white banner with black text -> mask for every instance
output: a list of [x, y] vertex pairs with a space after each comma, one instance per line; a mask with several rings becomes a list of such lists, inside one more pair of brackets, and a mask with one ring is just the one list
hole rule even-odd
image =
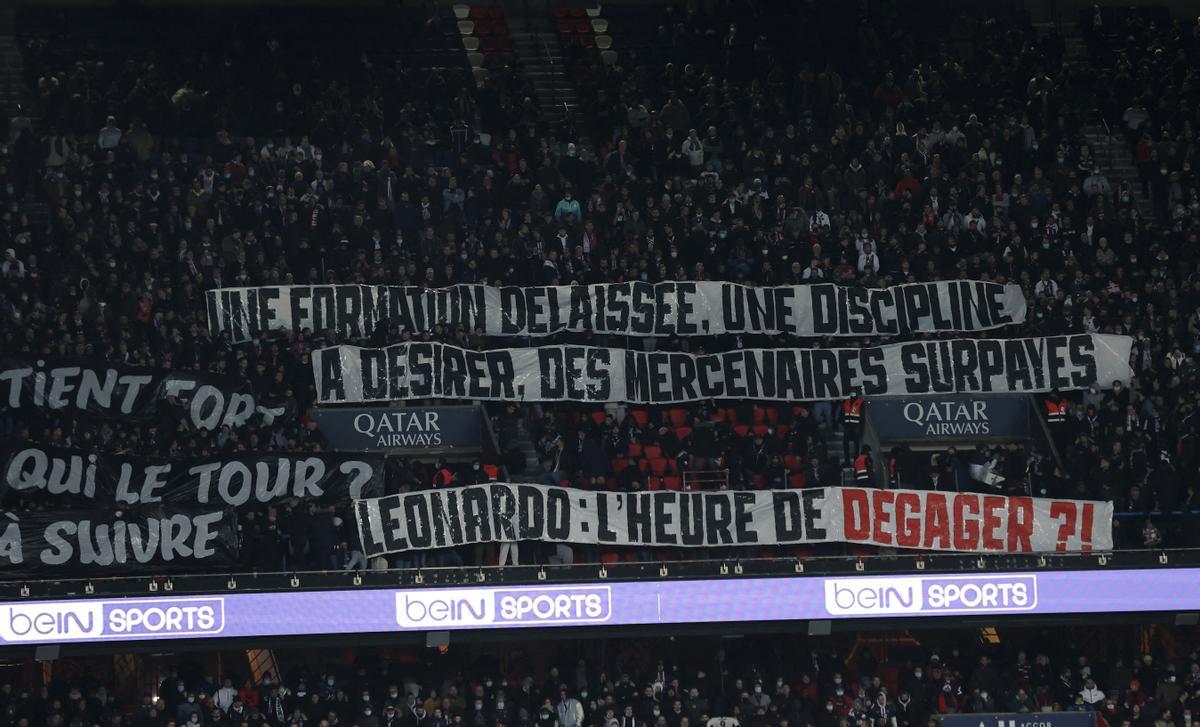
[[435, 289], [410, 286], [327, 285], [220, 288], [206, 292], [210, 331], [235, 343], [252, 340], [264, 334], [331, 331], [348, 338], [370, 336], [379, 325], [415, 333], [429, 332], [439, 325], [495, 336], [545, 336], [565, 331], [638, 336], [682, 336], [732, 334], [788, 334], [803, 337], [840, 336], [891, 336], [915, 333], [983, 331], [1025, 322], [1027, 304], [1019, 286], [981, 281], [959, 280], [899, 285], [877, 289], [821, 284], [758, 287], [715, 281], [634, 282], [569, 286], [496, 287], [474, 284]]
[[1021, 339], [967, 339], [914, 342], [864, 348], [822, 349], [745, 349], [702, 355], [563, 345], [474, 351], [439, 343], [403, 343], [381, 348], [338, 346], [317, 350], [312, 359], [318, 399], [321, 404], [359, 403], [431, 398], [536, 402], [540, 401], [621, 402], [644, 404], [668, 404], [711, 399], [743, 399], [793, 401], [837, 400], [856, 388], [867, 396], [984, 393], [1025, 393], [1110, 387], [1116, 380], [1127, 384], [1132, 374], [1128, 361], [1132, 340], [1125, 336], [1083, 334]]
[[662, 491], [634, 493], [591, 491], [531, 484], [494, 483], [457, 488], [434, 489], [354, 502], [363, 552], [369, 557], [419, 550], [492, 542], [530, 541], [652, 547], [698, 547], [757, 546], [837, 542], [917, 549], [968, 552], [1083, 552], [1111, 550], [1113, 503], [964, 493], [853, 488], [821, 488], [767, 491]]

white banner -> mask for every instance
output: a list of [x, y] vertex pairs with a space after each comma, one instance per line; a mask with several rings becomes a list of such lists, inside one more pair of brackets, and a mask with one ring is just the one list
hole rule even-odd
[[832, 336], [890, 336], [914, 333], [982, 331], [1025, 322], [1026, 302], [1019, 285], [960, 280], [909, 284], [877, 289], [820, 284], [767, 287], [751, 287], [725, 282], [641, 282], [571, 286], [496, 287], [481, 285], [459, 285], [441, 289], [400, 286], [327, 285], [224, 288], [207, 291], [208, 320], [212, 335], [224, 335], [233, 343], [250, 341], [265, 333], [331, 331], [351, 339], [370, 335], [380, 324], [421, 334], [439, 325], [463, 328], [492, 336], [544, 336], [566, 331], [639, 336], [684, 336], [747, 333], [809, 337]]
[[355, 502], [355, 509], [363, 551], [369, 557], [408, 551], [482, 543], [529, 540], [589, 544], [685, 547], [751, 546], [837, 542], [917, 549], [970, 552], [1104, 552], [1112, 548], [1112, 503], [963, 493], [852, 488], [816, 488], [795, 490], [694, 492], [667, 490], [639, 493], [598, 492], [530, 484], [492, 484], [421, 491]]
[[1083, 334], [1040, 338], [922, 341], [868, 348], [822, 349], [747, 349], [699, 355], [577, 346], [544, 346], [536, 348], [471, 351], [439, 343], [402, 343], [379, 349], [340, 345], [315, 351], [312, 359], [318, 399], [321, 404], [354, 403], [434, 398], [475, 400], [616, 402], [666, 404], [712, 399], [742, 399], [792, 401], [837, 400], [856, 388], [868, 396], [967, 393], [1018, 393], [1110, 387], [1117, 380], [1127, 384], [1132, 374], [1128, 361], [1132, 340], [1125, 336]]

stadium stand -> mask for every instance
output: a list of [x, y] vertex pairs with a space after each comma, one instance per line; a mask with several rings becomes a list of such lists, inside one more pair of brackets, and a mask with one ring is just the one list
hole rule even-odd
[[[541, 21], [553, 28], [582, 99], [587, 128], [571, 139], [545, 120], [516, 58], [508, 19], [499, 6], [447, 6], [388, 18], [338, 11], [67, 13], [24, 8], [18, 22], [29, 103], [12, 117], [0, 168], [0, 338], [5, 356], [95, 356], [110, 362], [237, 375], [261, 395], [289, 401], [295, 417], [205, 432], [170, 420], [130, 425], [0, 406], [0, 434], [12, 442], [164, 456], [323, 450], [324, 436], [308, 415], [316, 398], [308, 359], [326, 332], [233, 346], [208, 334], [203, 292], [220, 286], [328, 282], [443, 286], [459, 283], [522, 285], [677, 280], [724, 280], [761, 285], [831, 281], [873, 287], [904, 282], [972, 278], [1019, 283], [1029, 303], [1028, 324], [1004, 336], [1094, 332], [1133, 335], [1135, 378], [1127, 389], [1074, 393], [1055, 459], [1045, 448], [996, 453], [1014, 491], [1116, 501], [1120, 547], [1194, 546], [1197, 471], [1195, 357], [1200, 348], [1196, 270], [1200, 207], [1194, 167], [1196, 24], [1151, 11], [1086, 11], [1076, 32], [1036, 29], [1022, 14], [973, 6], [916, 20], [894, 5], [752, 3], [703, 14], [684, 7], [617, 3], [592, 12], [578, 5], [550, 5]], [[803, 488], [844, 482], [836, 401], [792, 406], [721, 401], [668, 407], [488, 406], [512, 464], [537, 462], [531, 481], [628, 491]], [[242, 513], [243, 566], [255, 570], [360, 568], [348, 512], [295, 504]], [[813, 343], [791, 337], [715, 336], [656, 341], [659, 350], [716, 350]], [[1089, 128], [1106, 121], [1136, 164], [1137, 182], [1106, 177], [1115, 154], [1097, 149]], [[431, 462], [391, 458], [388, 492], [429, 487], [440, 468]], [[913, 457], [911, 486], [959, 480], [945, 451]], [[443, 330], [415, 336], [477, 349], [497, 345], [471, 330]], [[559, 334], [551, 342], [643, 345], [589, 334]], [[315, 25], [356, 41], [353, 45], [309, 43]], [[490, 552], [444, 554], [446, 564], [495, 561]], [[630, 555], [580, 549], [577, 558], [598, 561]], [[474, 476], [469, 462], [449, 462], [463, 484]], [[31, 495], [8, 507], [35, 512], [44, 505]]]

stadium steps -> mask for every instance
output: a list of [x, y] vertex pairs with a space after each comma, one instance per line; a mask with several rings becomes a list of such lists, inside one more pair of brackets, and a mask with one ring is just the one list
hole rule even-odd
[[514, 28], [510, 33], [525, 76], [534, 90], [538, 105], [544, 119], [553, 124], [571, 122], [575, 128], [582, 128], [578, 97], [574, 85], [564, 72], [563, 60], [556, 40], [552, 35], [525, 28], [518, 30]]
[[534, 445], [524, 420], [518, 422], [517, 435], [504, 446], [514, 445], [525, 454], [525, 472], [518, 475], [510, 475], [509, 480], [517, 482], [532, 482], [541, 483], [543, 470]]
[[1122, 182], [1129, 182], [1140, 216], [1147, 221], [1154, 221], [1154, 205], [1142, 192], [1138, 171], [1132, 153], [1124, 139], [1118, 136], [1110, 136], [1100, 124], [1089, 124], [1084, 127], [1083, 135], [1096, 153], [1096, 158], [1102, 163], [1104, 172], [1114, 190]]
[[0, 110], [7, 114], [13, 114], [18, 104], [27, 105], [27, 89], [25, 84], [23, 63], [18, 39], [11, 33], [0, 33]]

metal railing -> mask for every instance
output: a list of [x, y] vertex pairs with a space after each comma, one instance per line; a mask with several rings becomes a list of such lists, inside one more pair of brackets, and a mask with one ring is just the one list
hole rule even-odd
[[1014, 554], [933, 553], [850, 555], [811, 555], [781, 558], [711, 558], [605, 564], [597, 562], [556, 565], [435, 567], [358, 571], [267, 572], [259, 573], [154, 575], [25, 582], [16, 581], [0, 582], [0, 602], [75, 597], [184, 595], [256, 592], [501, 584], [514, 585], [525, 584], [732, 578], [795, 577], [826, 575], [881, 575], [1072, 570], [1151, 569], [1200, 567], [1200, 549], [1153, 550], [1145, 549], [1092, 553]]

